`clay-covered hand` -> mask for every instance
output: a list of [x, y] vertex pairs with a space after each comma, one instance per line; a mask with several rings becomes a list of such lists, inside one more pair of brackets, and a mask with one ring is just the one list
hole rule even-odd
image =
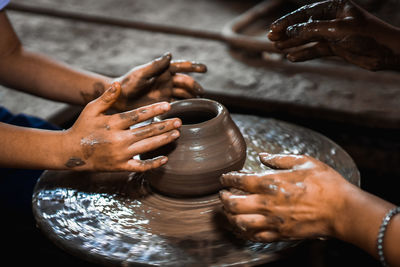
[[138, 109], [111, 115], [104, 114], [117, 100], [121, 92], [121, 85], [116, 82], [98, 98], [89, 103], [84, 109], [74, 125], [66, 132], [66, 136], [64, 144], [64, 149], [66, 156], [64, 164], [66, 168], [76, 170], [117, 171], [135, 171], [140, 172], [159, 167], [167, 162], [167, 157], [160, 157], [148, 160], [142, 161], [133, 157], [137, 155], [157, 148], [171, 142], [180, 136], [178, 129], [181, 124], [180, 118], [170, 119], [163, 121], [133, 128], [131, 126], [147, 120], [153, 117], [164, 113], [170, 109], [170, 105], [166, 102], [162, 102], [142, 107]]
[[203, 95], [204, 91], [201, 85], [191, 77], [182, 73], [196, 72], [201, 74], [208, 70], [204, 64], [188, 61], [171, 61], [171, 54], [167, 53], [161, 57], [154, 60], [146, 64], [136, 67], [124, 75], [116, 79], [121, 85], [122, 89], [121, 98], [113, 105], [116, 109], [122, 111], [161, 101], [170, 101], [179, 98], [194, 98]]
[[369, 70], [381, 70], [385, 69], [400, 70], [400, 29], [390, 25], [382, 21], [369, 13], [350, 0], [329, 0], [304, 6], [297, 10], [279, 19], [272, 23], [268, 36], [271, 41], [274, 41], [277, 48], [285, 51], [289, 60], [294, 62], [303, 61], [326, 56], [338, 56], [349, 62]]
[[335, 231], [335, 220], [344, 204], [341, 197], [348, 183], [339, 173], [323, 163], [311, 157], [302, 155], [289, 155], [260, 153], [262, 163], [274, 169], [262, 173], [255, 173], [233, 172], [223, 175], [221, 179], [223, 186], [237, 189], [244, 193], [235, 193], [225, 190], [221, 191], [220, 196], [226, 214], [229, 220], [243, 237], [259, 242], [271, 242], [279, 240], [298, 239], [333, 236]]

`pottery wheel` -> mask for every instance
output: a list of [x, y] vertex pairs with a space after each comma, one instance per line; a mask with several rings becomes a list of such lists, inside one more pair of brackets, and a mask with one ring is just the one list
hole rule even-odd
[[[217, 194], [195, 199], [179, 199], [167, 197], [151, 191], [147, 184], [145, 175], [132, 173], [99, 173], [60, 171], [46, 171], [39, 180], [34, 191], [33, 200], [33, 209], [38, 226], [54, 243], [75, 256], [97, 263], [108, 265], [193, 266], [251, 266], [275, 260], [286, 250], [295, 246], [299, 242], [278, 242], [263, 244], [238, 239], [229, 229], [229, 225], [219, 211], [221, 207]], [[359, 173], [353, 161], [347, 153], [337, 145], [322, 135], [307, 129], [280, 121], [253, 116], [233, 114], [233, 119], [241, 131], [247, 143], [247, 158], [244, 169], [258, 172], [268, 168], [259, 163], [258, 152], [305, 154], [315, 157], [334, 168], [353, 184], [359, 185]]]

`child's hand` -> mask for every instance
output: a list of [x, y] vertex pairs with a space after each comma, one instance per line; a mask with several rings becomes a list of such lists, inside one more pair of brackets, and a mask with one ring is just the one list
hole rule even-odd
[[207, 69], [205, 65], [188, 61], [181, 61], [171, 62], [171, 54], [168, 53], [163, 56], [143, 65], [136, 67], [126, 74], [116, 79], [121, 85], [122, 91], [120, 97], [113, 107], [121, 111], [146, 105], [161, 101], [169, 101], [175, 98], [192, 98], [200, 96], [204, 93], [203, 88], [192, 77], [178, 72], [195, 72], [204, 73]]
[[117, 100], [121, 92], [121, 87], [119, 83], [115, 82], [102, 96], [89, 103], [84, 109], [75, 123], [66, 133], [67, 138], [64, 145], [64, 149], [66, 154], [65, 165], [68, 169], [79, 170], [114, 171], [131, 171], [140, 172], [159, 167], [167, 162], [167, 157], [159, 157], [154, 159], [143, 161], [137, 159], [133, 159], [134, 156], [157, 148], [171, 142], [179, 137], [179, 131], [175, 129], [180, 128], [181, 122], [179, 119], [171, 119], [130, 130], [130, 126], [164, 113], [170, 109], [169, 104], [165, 102], [159, 103], [122, 113], [111, 115], [104, 114]]

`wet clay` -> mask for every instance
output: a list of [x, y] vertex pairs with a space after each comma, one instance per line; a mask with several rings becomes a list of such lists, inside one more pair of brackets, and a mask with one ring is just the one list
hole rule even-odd
[[90, 93], [86, 93], [88, 92], [81, 91], [80, 94], [85, 103], [87, 103], [99, 97], [104, 93], [105, 89], [105, 87], [103, 83], [99, 82], [95, 82], [93, 85], [93, 91]]
[[246, 158], [246, 144], [241, 133], [238, 128], [232, 120], [227, 109], [222, 105], [217, 102], [206, 99], [191, 99], [172, 102], [170, 111], [156, 118], [155, 121], [177, 117], [181, 119], [182, 123], [180, 130], [180, 137], [175, 142], [154, 151], [141, 156], [142, 159], [147, 159], [162, 155], [168, 157], [168, 163], [160, 167], [145, 174], [151, 186], [158, 191], [170, 196], [183, 197], [203, 196], [209, 194], [216, 193], [221, 187], [219, 180], [221, 174], [242, 168]]
[[71, 157], [65, 164], [66, 167], [68, 168], [72, 168], [84, 165], [87, 163], [80, 158], [76, 157]]
[[[101, 264], [130, 266], [141, 264], [160, 266], [219, 266], [223, 265], [250, 266], [273, 261], [282, 257], [280, 253], [299, 244], [295, 242], [256, 243], [237, 238], [233, 234], [225, 217], [220, 214], [221, 205], [217, 194], [196, 198], [172, 198], [153, 191], [143, 176], [132, 173], [98, 173], [63, 171], [46, 171], [39, 180], [34, 191], [33, 202], [33, 209], [38, 226], [53, 242], [75, 256]], [[323, 136], [307, 129], [275, 120], [252, 116], [234, 114], [232, 117], [242, 134], [247, 144], [247, 156], [243, 171], [260, 172], [270, 170], [258, 160], [258, 152], [305, 154], [313, 156], [331, 166], [353, 184], [359, 185], [360, 179], [358, 171], [352, 159], [337, 145]]]

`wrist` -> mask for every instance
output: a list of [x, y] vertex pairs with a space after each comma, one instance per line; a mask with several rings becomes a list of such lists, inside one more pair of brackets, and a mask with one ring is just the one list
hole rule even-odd
[[339, 199], [339, 205], [337, 205], [336, 214], [333, 220], [333, 232], [334, 237], [344, 241], [349, 237], [349, 231], [352, 231], [351, 226], [352, 215], [354, 211], [355, 206], [354, 199], [363, 192], [357, 187], [350, 183], [346, 181], [341, 187], [341, 189], [337, 195], [337, 199]]
[[0, 157], [0, 165], [13, 168], [36, 169], [63, 169], [62, 159], [63, 155], [64, 131], [54, 131], [30, 128], [4, 124], [0, 124], [0, 130], [2, 137], [0, 145], [2, 148], [2, 153]]
[[60, 149], [61, 155], [59, 159], [59, 165], [61, 169], [76, 170], [85, 170], [87, 166], [87, 163], [83, 156], [82, 151], [80, 147], [80, 139], [77, 135], [72, 128], [71, 128], [63, 132], [63, 141]]
[[343, 199], [343, 203], [338, 211], [334, 221], [334, 237], [357, 246], [363, 249], [372, 255], [376, 255], [376, 242], [380, 226], [383, 218], [389, 209], [393, 208], [393, 204], [385, 201], [349, 183], [344, 187], [342, 193], [337, 196]]

